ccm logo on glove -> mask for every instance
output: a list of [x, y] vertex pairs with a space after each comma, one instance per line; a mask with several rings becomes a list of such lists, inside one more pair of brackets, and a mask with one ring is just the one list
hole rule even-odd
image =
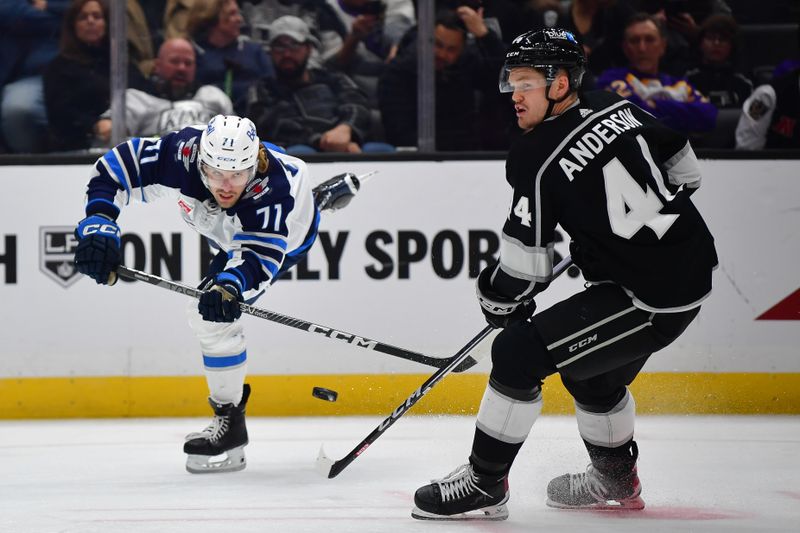
[[82, 232], [80, 236], [83, 237], [96, 233], [103, 234], [107, 236], [111, 236], [119, 238], [119, 229], [116, 225], [107, 223], [101, 224], [91, 223], [93, 224], [87, 224], [82, 228]]

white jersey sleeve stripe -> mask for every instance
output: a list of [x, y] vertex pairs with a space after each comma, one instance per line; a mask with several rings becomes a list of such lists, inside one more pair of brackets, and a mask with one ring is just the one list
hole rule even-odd
[[109, 152], [100, 160], [109, 175], [113, 179], [123, 187], [126, 193], [126, 198], [125, 205], [130, 204], [131, 192], [128, 182], [124, 178], [116, 149]]
[[690, 188], [698, 188], [701, 182], [701, 178], [699, 166], [696, 156], [688, 141], [686, 145], [672, 157], [663, 164], [667, 171], [669, 182], [675, 185], [685, 185]]
[[242, 244], [254, 244], [272, 247], [280, 249], [284, 251], [287, 249], [287, 243], [285, 237], [279, 234], [263, 233], [256, 234], [252, 233], [241, 233], [234, 235], [233, 240], [238, 241]]
[[501, 261], [500, 266], [502, 270], [513, 277], [529, 281], [545, 282], [550, 280], [552, 273], [552, 266], [554, 251], [552, 243], [545, 247], [526, 246], [520, 241], [503, 233], [500, 245], [500, 255]]

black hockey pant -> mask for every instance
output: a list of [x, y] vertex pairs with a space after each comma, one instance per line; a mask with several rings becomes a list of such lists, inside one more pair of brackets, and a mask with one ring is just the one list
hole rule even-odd
[[[544, 378], [556, 372], [582, 412], [591, 413], [608, 413], [626, 401], [628, 388], [651, 354], [670, 344], [684, 331], [699, 311], [699, 307], [679, 313], [651, 313], [635, 307], [630, 297], [618, 286], [611, 284], [593, 286], [535, 315], [530, 322], [507, 328], [498, 334], [492, 346], [492, 368], [487, 394], [495, 399], [494, 404], [485, 397], [479, 414], [472, 455], [473, 461], [488, 468], [510, 467], [535, 418], [525, 414], [527, 407], [541, 409], [541, 388]], [[515, 430], [514, 417], [525, 418], [530, 418], [528, 427], [521, 421]], [[512, 406], [505, 411], [496, 406], [504, 402]], [[504, 416], [508, 419], [502, 422], [497, 416]]]

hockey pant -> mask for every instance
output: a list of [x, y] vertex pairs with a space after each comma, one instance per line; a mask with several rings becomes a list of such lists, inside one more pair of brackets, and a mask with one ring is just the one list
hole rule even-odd
[[628, 388], [651, 354], [667, 346], [683, 332], [699, 311], [699, 307], [679, 313], [651, 313], [635, 307], [630, 297], [616, 284], [601, 284], [592, 286], [534, 316], [530, 322], [507, 328], [499, 333], [492, 345], [492, 371], [478, 414], [471, 458], [472, 464], [484, 471], [501, 471], [509, 469], [542, 409], [541, 387], [545, 377], [558, 372], [566, 389], [574, 397], [579, 433], [588, 445], [613, 448], [628, 444], [633, 438], [635, 402]]
[[[191, 301], [187, 307], [187, 313], [190, 325], [199, 341], [203, 356], [203, 366], [211, 398], [218, 403], [233, 403], [238, 405], [241, 400], [244, 382], [247, 372], [247, 354], [245, 337], [241, 318], [230, 323], [206, 322], [199, 313], [196, 301]], [[314, 225], [305, 242], [295, 253], [288, 253], [281, 268], [276, 275], [276, 279], [304, 258], [316, 236], [316, 225]], [[198, 288], [204, 288], [224, 267], [227, 262], [227, 253], [221, 250], [210, 263], [208, 274]], [[256, 290], [250, 289], [243, 294], [245, 302], [252, 305], [264, 293], [264, 289]]]

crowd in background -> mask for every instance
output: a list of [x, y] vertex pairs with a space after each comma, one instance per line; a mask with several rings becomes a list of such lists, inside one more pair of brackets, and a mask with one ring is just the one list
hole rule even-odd
[[[583, 87], [615, 91], [692, 138], [696, 146], [718, 148], [800, 148], [800, 5], [790, 0], [770, 0], [758, 3], [740, 0], [435, 0], [434, 42], [436, 145], [437, 151], [504, 150], [519, 132], [508, 96], [497, 91], [497, 78], [507, 46], [520, 32], [557, 26], [572, 31], [586, 50], [589, 65]], [[124, 129], [129, 136], [161, 135], [187, 125], [205, 122], [218, 113], [246, 115], [255, 122], [261, 137], [294, 153], [333, 152], [388, 152], [417, 146], [417, 51], [416, 0], [127, 0], [128, 83]], [[0, 0], [0, 153], [62, 152], [107, 147], [111, 140], [111, 92], [110, 13], [108, 0]], [[769, 36], [779, 46], [759, 46]]]

